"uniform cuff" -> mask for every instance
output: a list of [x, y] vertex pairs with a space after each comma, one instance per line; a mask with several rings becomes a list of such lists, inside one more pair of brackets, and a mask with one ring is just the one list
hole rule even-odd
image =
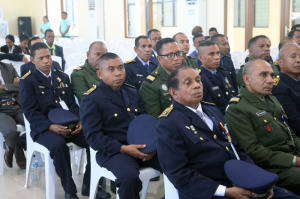
[[292, 162], [292, 166], [295, 166], [296, 164], [296, 157], [295, 155]]
[[227, 187], [222, 185], [219, 185], [214, 195], [215, 196], [225, 196], [225, 191]]

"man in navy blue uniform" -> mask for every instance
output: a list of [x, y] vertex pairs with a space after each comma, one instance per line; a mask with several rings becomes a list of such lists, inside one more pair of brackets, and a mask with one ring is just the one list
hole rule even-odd
[[158, 54], [157, 53], [156, 46], [157, 42], [161, 40], [162, 39], [160, 31], [156, 29], [152, 29], [148, 31], [147, 35], [151, 42], [152, 48], [153, 48], [152, 50], [152, 54], [150, 60], [151, 61], [157, 64], [158, 66], [159, 64], [159, 60], [158, 62], [157, 56]]
[[[22, 65], [20, 69], [21, 75], [22, 76], [24, 76], [27, 72], [31, 71], [32, 73], [36, 68], [33, 62], [31, 60], [25, 64]], [[38, 42], [43, 43], [43, 41], [38, 37], [33, 37], [29, 39], [28, 44], [28, 48], [29, 54], [31, 51], [31, 46]], [[61, 70], [61, 68], [58, 62], [54, 61], [52, 61], [51, 71], [55, 70], [53, 69]]]
[[199, 58], [202, 63], [201, 72], [200, 74], [202, 79], [203, 87], [203, 100], [209, 102], [215, 103], [217, 107], [221, 110], [224, 116], [225, 114], [225, 110], [231, 97], [238, 94], [238, 92], [234, 86], [233, 82], [230, 75], [226, 69], [220, 66], [220, 52], [218, 46], [214, 42], [210, 41], [205, 41], [200, 44], [198, 48], [199, 54]]
[[299, 137], [300, 135], [300, 130], [299, 126], [300, 118], [300, 62], [300, 47], [295, 43], [290, 43], [282, 47], [279, 54], [279, 58], [278, 62], [281, 68], [281, 71], [278, 76], [274, 78], [274, 85], [272, 93], [275, 96], [282, 106], [283, 110], [286, 112], [288, 119], [288, 124]]
[[135, 45], [134, 49], [137, 54], [137, 55], [134, 60], [131, 60], [124, 63], [125, 67], [126, 75], [125, 83], [135, 86], [135, 88], [139, 90], [140, 87], [142, 83], [146, 78], [147, 76], [153, 72], [157, 67], [159, 65], [150, 60], [152, 51], [152, 46], [149, 38], [145, 36], [140, 36], [135, 39]]
[[[173, 106], [166, 109], [160, 116], [157, 126], [157, 150], [161, 166], [164, 173], [179, 192], [180, 199], [194, 199], [198, 198], [209, 199], [219, 199], [224, 198], [245, 199], [254, 194], [250, 191], [234, 186], [227, 177], [224, 171], [224, 165], [228, 160], [237, 159], [228, 141], [225, 137], [219, 124], [221, 121], [225, 126], [226, 122], [221, 112], [215, 105], [202, 101], [203, 93], [203, 86], [201, 82], [201, 78], [194, 69], [186, 66], [181, 66], [170, 74], [168, 78], [168, 85], [169, 91], [173, 98]], [[275, 199], [283, 198], [295, 199], [299, 197], [278, 187], [274, 187]], [[234, 138], [232, 138], [234, 146], [241, 160], [248, 162], [253, 164], [253, 160], [244, 153], [243, 149], [239, 146]], [[266, 198], [269, 199], [273, 197], [273, 191], [270, 191]]]
[[238, 89], [236, 82], [237, 75], [235, 70], [234, 65], [231, 58], [228, 54], [229, 50], [229, 45], [228, 40], [226, 36], [221, 34], [216, 34], [211, 37], [211, 41], [213, 41], [218, 47], [220, 51], [221, 57], [220, 62], [220, 66], [224, 68], [226, 68], [230, 75], [233, 82], [232, 83], [236, 90]]
[[142, 184], [139, 178], [139, 171], [140, 167], [152, 167], [157, 170], [161, 171], [156, 152], [149, 154], [142, 153], [137, 149], [146, 147], [143, 142], [138, 145], [128, 145], [127, 140], [127, 132], [130, 122], [137, 116], [144, 113], [139, 97], [138, 91], [130, 85], [123, 84], [125, 79], [126, 74], [122, 60], [115, 53], [106, 53], [99, 58], [97, 75], [102, 80], [98, 86], [87, 91], [82, 97], [80, 109], [80, 116], [85, 136], [88, 143], [94, 150], [98, 151], [96, 156], [97, 162], [101, 167], [105, 167], [114, 174], [117, 178], [115, 182], [117, 187], [119, 187], [118, 193], [121, 199], [139, 199], [139, 193], [142, 188]]
[[76, 128], [73, 132], [65, 126], [54, 124], [48, 119], [48, 114], [52, 109], [59, 108], [67, 109], [74, 114], [79, 117], [79, 108], [75, 101], [74, 96], [68, 75], [59, 70], [51, 71], [52, 61], [50, 52], [46, 44], [40, 42], [33, 45], [31, 49], [31, 55], [33, 63], [36, 67], [36, 70], [30, 71], [21, 78], [20, 85], [20, 96], [22, 109], [26, 117], [30, 124], [31, 130], [31, 136], [34, 141], [44, 146], [50, 151], [50, 155], [53, 160], [56, 172], [60, 178], [65, 194], [65, 199], [77, 199], [77, 194], [76, 186], [72, 177], [69, 149], [66, 143], [71, 142], [87, 150], [87, 156], [88, 162], [83, 181], [83, 187], [82, 192], [89, 192], [90, 178], [90, 162], [89, 147], [85, 139], [80, 122], [76, 123]]
[[[189, 56], [193, 57], [195, 60], [196, 61], [198, 61], [198, 52], [197, 48], [201, 42], [202, 43], [204, 40], [205, 42], [204, 36], [201, 34], [196, 34], [193, 38], [193, 46], [196, 48], [195, 51], [192, 52]], [[201, 63], [200, 66], [201, 68]]]

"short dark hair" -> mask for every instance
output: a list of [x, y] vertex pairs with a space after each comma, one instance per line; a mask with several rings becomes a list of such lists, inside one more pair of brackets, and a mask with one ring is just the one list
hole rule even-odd
[[172, 88], [176, 90], [178, 90], [178, 87], [179, 81], [177, 77], [178, 74], [180, 70], [190, 69], [194, 69], [189, 66], [181, 66], [179, 67], [170, 73], [169, 77], [168, 75], [167, 84], [168, 88]]
[[49, 32], [53, 32], [53, 33], [55, 32], [51, 29], [47, 29], [44, 34], [45, 34], [45, 38], [47, 34]]
[[174, 39], [170, 38], [165, 38], [157, 42], [156, 47], [156, 48], [158, 55], [161, 55], [161, 51], [162, 51], [163, 44], [172, 43], [172, 42], [176, 43], [176, 41]]
[[195, 36], [197, 34], [199, 34], [199, 32], [203, 32], [203, 30], [201, 26], [195, 26], [192, 31], [192, 35]]
[[295, 32], [300, 32], [300, 30], [297, 29], [293, 29], [289, 32], [288, 37], [292, 37], [291, 38], [293, 37]]
[[68, 15], [67, 12], [63, 11], [62, 14]]
[[9, 35], [6, 36], [5, 39], [9, 39], [10, 40], [14, 43], [15, 43], [15, 39], [14, 36], [9, 34]]
[[181, 34], [186, 35], [184, 33], [180, 32], [176, 33], [173, 37], [174, 40], [176, 40], [176, 36], [179, 35], [183, 35]]
[[29, 37], [26, 32], [21, 32], [19, 36], [19, 41], [22, 42], [25, 40], [29, 40]]
[[44, 16], [47, 20], [49, 22], [48, 16], [46, 16], [48, 15]]
[[258, 39], [263, 38], [267, 39], [268, 38], [264, 35], [259, 35], [257, 36], [256, 36], [250, 39], [248, 43], [248, 48], [250, 48], [252, 44], [256, 42]]
[[300, 27], [300, 24], [296, 24], [292, 26], [291, 30], [296, 29], [298, 27]]
[[160, 31], [156, 29], [152, 29], [148, 31], [147, 36], [150, 37], [151, 33], [154, 32], [160, 32]]
[[35, 40], [40, 39], [39, 37], [31, 37], [28, 41], [28, 49], [32, 50], [31, 49], [32, 45], [31, 46], [31, 42]]
[[106, 47], [106, 45], [101, 41], [95, 41], [91, 43], [89, 47], [89, 53], [94, 44], [98, 43]]
[[217, 44], [219, 41], [219, 37], [227, 37], [225, 35], [221, 34], [216, 34], [211, 37], [211, 41], [212, 41]]
[[46, 44], [42, 42], [37, 42], [39, 43], [34, 43], [36, 44], [32, 45], [31, 50], [31, 55], [30, 53], [31, 57], [33, 57], [35, 56], [35, 52], [38, 50], [43, 49], [48, 49], [47, 45]]
[[140, 36], [138, 36], [135, 40], [135, 47], [137, 47], [138, 48], [140, 44], [139, 43], [140, 39], [150, 39], [146, 36], [142, 35]]
[[202, 41], [204, 42], [200, 43], [198, 47], [208, 46], [207, 47], [209, 46], [216, 45], [213, 41], [205, 40], [207, 41]]
[[213, 27], [208, 30], [210, 31], [208, 32], [215, 31], [218, 33], [217, 29], [214, 27]]
[[101, 56], [100, 57], [98, 60], [98, 61], [97, 63], [99, 70], [102, 65], [102, 62], [105, 61], [118, 58], [121, 59], [117, 54], [108, 52], [109, 53], [106, 53]]
[[289, 37], [282, 39], [279, 44], [278, 48], [279, 50], [283, 47], [283, 43], [287, 40], [294, 40], [290, 37]]
[[202, 34], [197, 34], [193, 37], [193, 41], [195, 41], [196, 38], [200, 37], [204, 37], [204, 35]]

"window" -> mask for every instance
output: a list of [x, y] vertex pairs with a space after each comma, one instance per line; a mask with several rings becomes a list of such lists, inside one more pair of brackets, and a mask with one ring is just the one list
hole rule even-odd
[[79, 35], [78, 30], [78, 0], [65, 0], [65, 3], [66, 11], [68, 14], [68, 18], [70, 21], [71, 22], [70, 33], [71, 36], [77, 36]]
[[177, 25], [177, 0], [153, 0], [153, 28], [157, 29], [161, 29], [158, 27], [176, 27]]
[[234, 27], [245, 27], [245, 0], [234, 0]]
[[254, 27], [269, 27], [269, 0], [254, 0]]
[[127, 0], [127, 19], [128, 33], [128, 37], [135, 37], [136, 35], [136, 28], [135, 11], [135, 0]]
[[291, 20], [292, 18], [292, 25], [299, 24], [300, 24], [300, 0], [293, 0], [292, 5], [292, 15]]

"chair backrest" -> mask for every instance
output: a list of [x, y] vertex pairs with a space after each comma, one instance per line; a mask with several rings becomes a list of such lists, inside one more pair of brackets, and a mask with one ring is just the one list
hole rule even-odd
[[278, 59], [279, 50], [278, 47], [274, 47], [273, 49], [272, 47], [270, 54], [274, 62], [275, 61]]
[[75, 67], [71, 67], [66, 69], [65, 70], [64, 72], [70, 76], [68, 77], [70, 77], [74, 69], [78, 67], [77, 66], [73, 66]]
[[58, 62], [62, 68], [62, 58], [57, 56], [52, 56], [52, 60]]
[[24, 114], [23, 115], [24, 121], [26, 132], [26, 139], [27, 145], [32, 145], [34, 143], [30, 135], [31, 130], [30, 125], [30, 124], [26, 118]]
[[179, 199], [179, 195], [177, 190], [174, 186], [169, 180], [165, 174], [164, 175], [164, 181], [165, 195], [165, 199]]
[[245, 62], [245, 59], [248, 54], [247, 52], [237, 51], [235, 51], [231, 53], [231, 56], [235, 69], [239, 69], [241, 65]]
[[74, 53], [67, 56], [68, 69], [69, 68], [71, 68], [80, 66], [84, 65], [85, 61], [87, 58], [85, 54], [79, 53]]
[[65, 57], [67, 57], [72, 54], [75, 53], [81, 53], [80, 49], [78, 48], [73, 48], [72, 46], [68, 46], [68, 47], [63, 48], [63, 52]]
[[120, 57], [123, 62], [125, 62], [131, 60], [131, 56], [130, 52], [125, 49], [121, 48], [123, 49], [115, 49], [110, 52], [112, 52], [116, 54]]

